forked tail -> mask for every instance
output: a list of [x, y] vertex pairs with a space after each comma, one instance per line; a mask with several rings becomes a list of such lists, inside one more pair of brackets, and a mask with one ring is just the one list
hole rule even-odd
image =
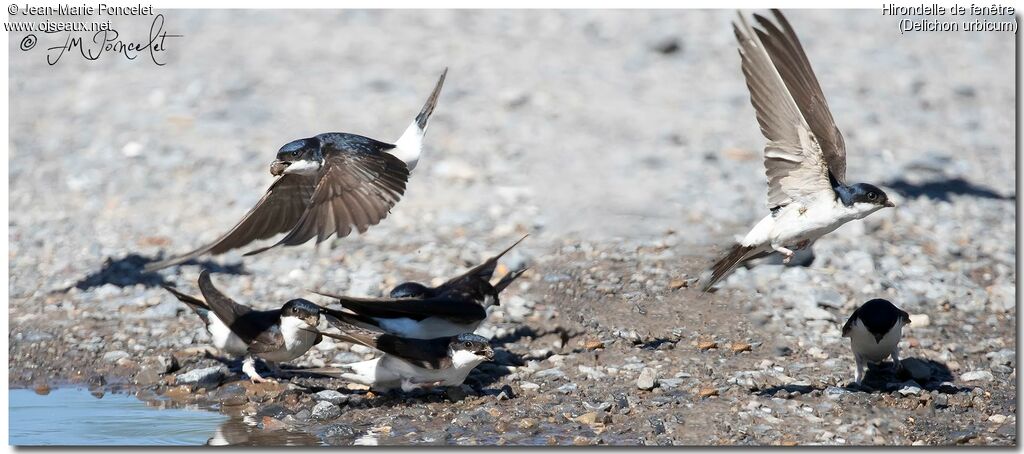
[[728, 254], [716, 262], [711, 268], [712, 274], [702, 285], [702, 291], [707, 292], [719, 281], [726, 276], [739, 264], [746, 258], [749, 253], [755, 249], [755, 246], [744, 246], [740, 244], [736, 244], [731, 249]]

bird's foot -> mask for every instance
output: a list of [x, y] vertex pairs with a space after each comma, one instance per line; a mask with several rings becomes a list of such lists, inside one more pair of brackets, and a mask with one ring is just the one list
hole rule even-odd
[[794, 252], [784, 252], [784, 255], [783, 264], [789, 264], [794, 256]]

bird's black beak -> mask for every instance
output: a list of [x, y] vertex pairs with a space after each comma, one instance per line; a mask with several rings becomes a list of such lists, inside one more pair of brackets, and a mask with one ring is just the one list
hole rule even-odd
[[278, 160], [274, 160], [270, 166], [270, 172], [273, 176], [277, 176], [282, 175], [287, 168], [291, 163], [286, 161]]
[[887, 200], [884, 205], [884, 207], [896, 207], [895, 203], [890, 200]]
[[481, 351], [476, 352], [477, 356], [482, 356], [491, 361], [494, 357], [494, 352], [492, 348], [489, 347]]

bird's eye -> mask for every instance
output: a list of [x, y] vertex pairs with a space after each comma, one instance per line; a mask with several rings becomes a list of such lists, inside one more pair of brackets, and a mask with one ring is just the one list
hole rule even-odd
[[464, 346], [467, 348], [471, 348], [471, 343], [467, 341], [468, 342], [464, 342]]
[[873, 192], [869, 192], [867, 195], [867, 196], [869, 200], [873, 200], [877, 199], [878, 195], [877, 194]]
[[293, 156], [298, 156], [300, 154], [300, 150], [295, 150], [291, 152], [292, 157]]

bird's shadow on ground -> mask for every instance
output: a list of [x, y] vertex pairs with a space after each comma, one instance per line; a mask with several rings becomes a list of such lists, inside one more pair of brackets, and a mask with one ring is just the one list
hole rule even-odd
[[[917, 384], [923, 391], [938, 391], [945, 394], [955, 394], [966, 391], [970, 391], [971, 387], [963, 387], [952, 384], [954, 377], [949, 368], [943, 363], [933, 360], [917, 358], [905, 358], [903, 362], [903, 368], [897, 371], [890, 361], [879, 365], [869, 365], [861, 384], [851, 383], [841, 387], [834, 387], [842, 392], [862, 392], [870, 394], [894, 392], [900, 389], [911, 381]], [[773, 396], [782, 390], [791, 393], [796, 392], [807, 394], [816, 391], [826, 391], [833, 387], [788, 384], [769, 387], [759, 390], [757, 394], [763, 396]], [[923, 371], [926, 367], [929, 372], [927, 379], [914, 379], [910, 373], [911, 367]]]
[[[162, 275], [155, 271], [145, 272], [145, 266], [150, 263], [159, 260], [159, 258], [152, 258], [133, 253], [118, 259], [107, 258], [99, 269], [82, 278], [69, 287], [58, 290], [60, 292], [66, 292], [72, 288], [76, 288], [83, 291], [109, 284], [122, 288], [141, 284], [147, 287], [153, 287], [171, 284]], [[197, 265], [214, 273], [238, 275], [249, 274], [242, 263], [223, 265], [207, 260], [200, 261], [192, 260], [181, 265]]]
[[989, 188], [972, 183], [959, 177], [928, 181], [923, 183], [912, 183], [902, 178], [888, 182], [884, 186], [893, 189], [904, 197], [911, 198], [925, 197], [936, 200], [949, 201], [952, 195], [965, 195], [980, 198], [1003, 200], [1016, 200], [1015, 195], [1006, 196], [998, 193]]

